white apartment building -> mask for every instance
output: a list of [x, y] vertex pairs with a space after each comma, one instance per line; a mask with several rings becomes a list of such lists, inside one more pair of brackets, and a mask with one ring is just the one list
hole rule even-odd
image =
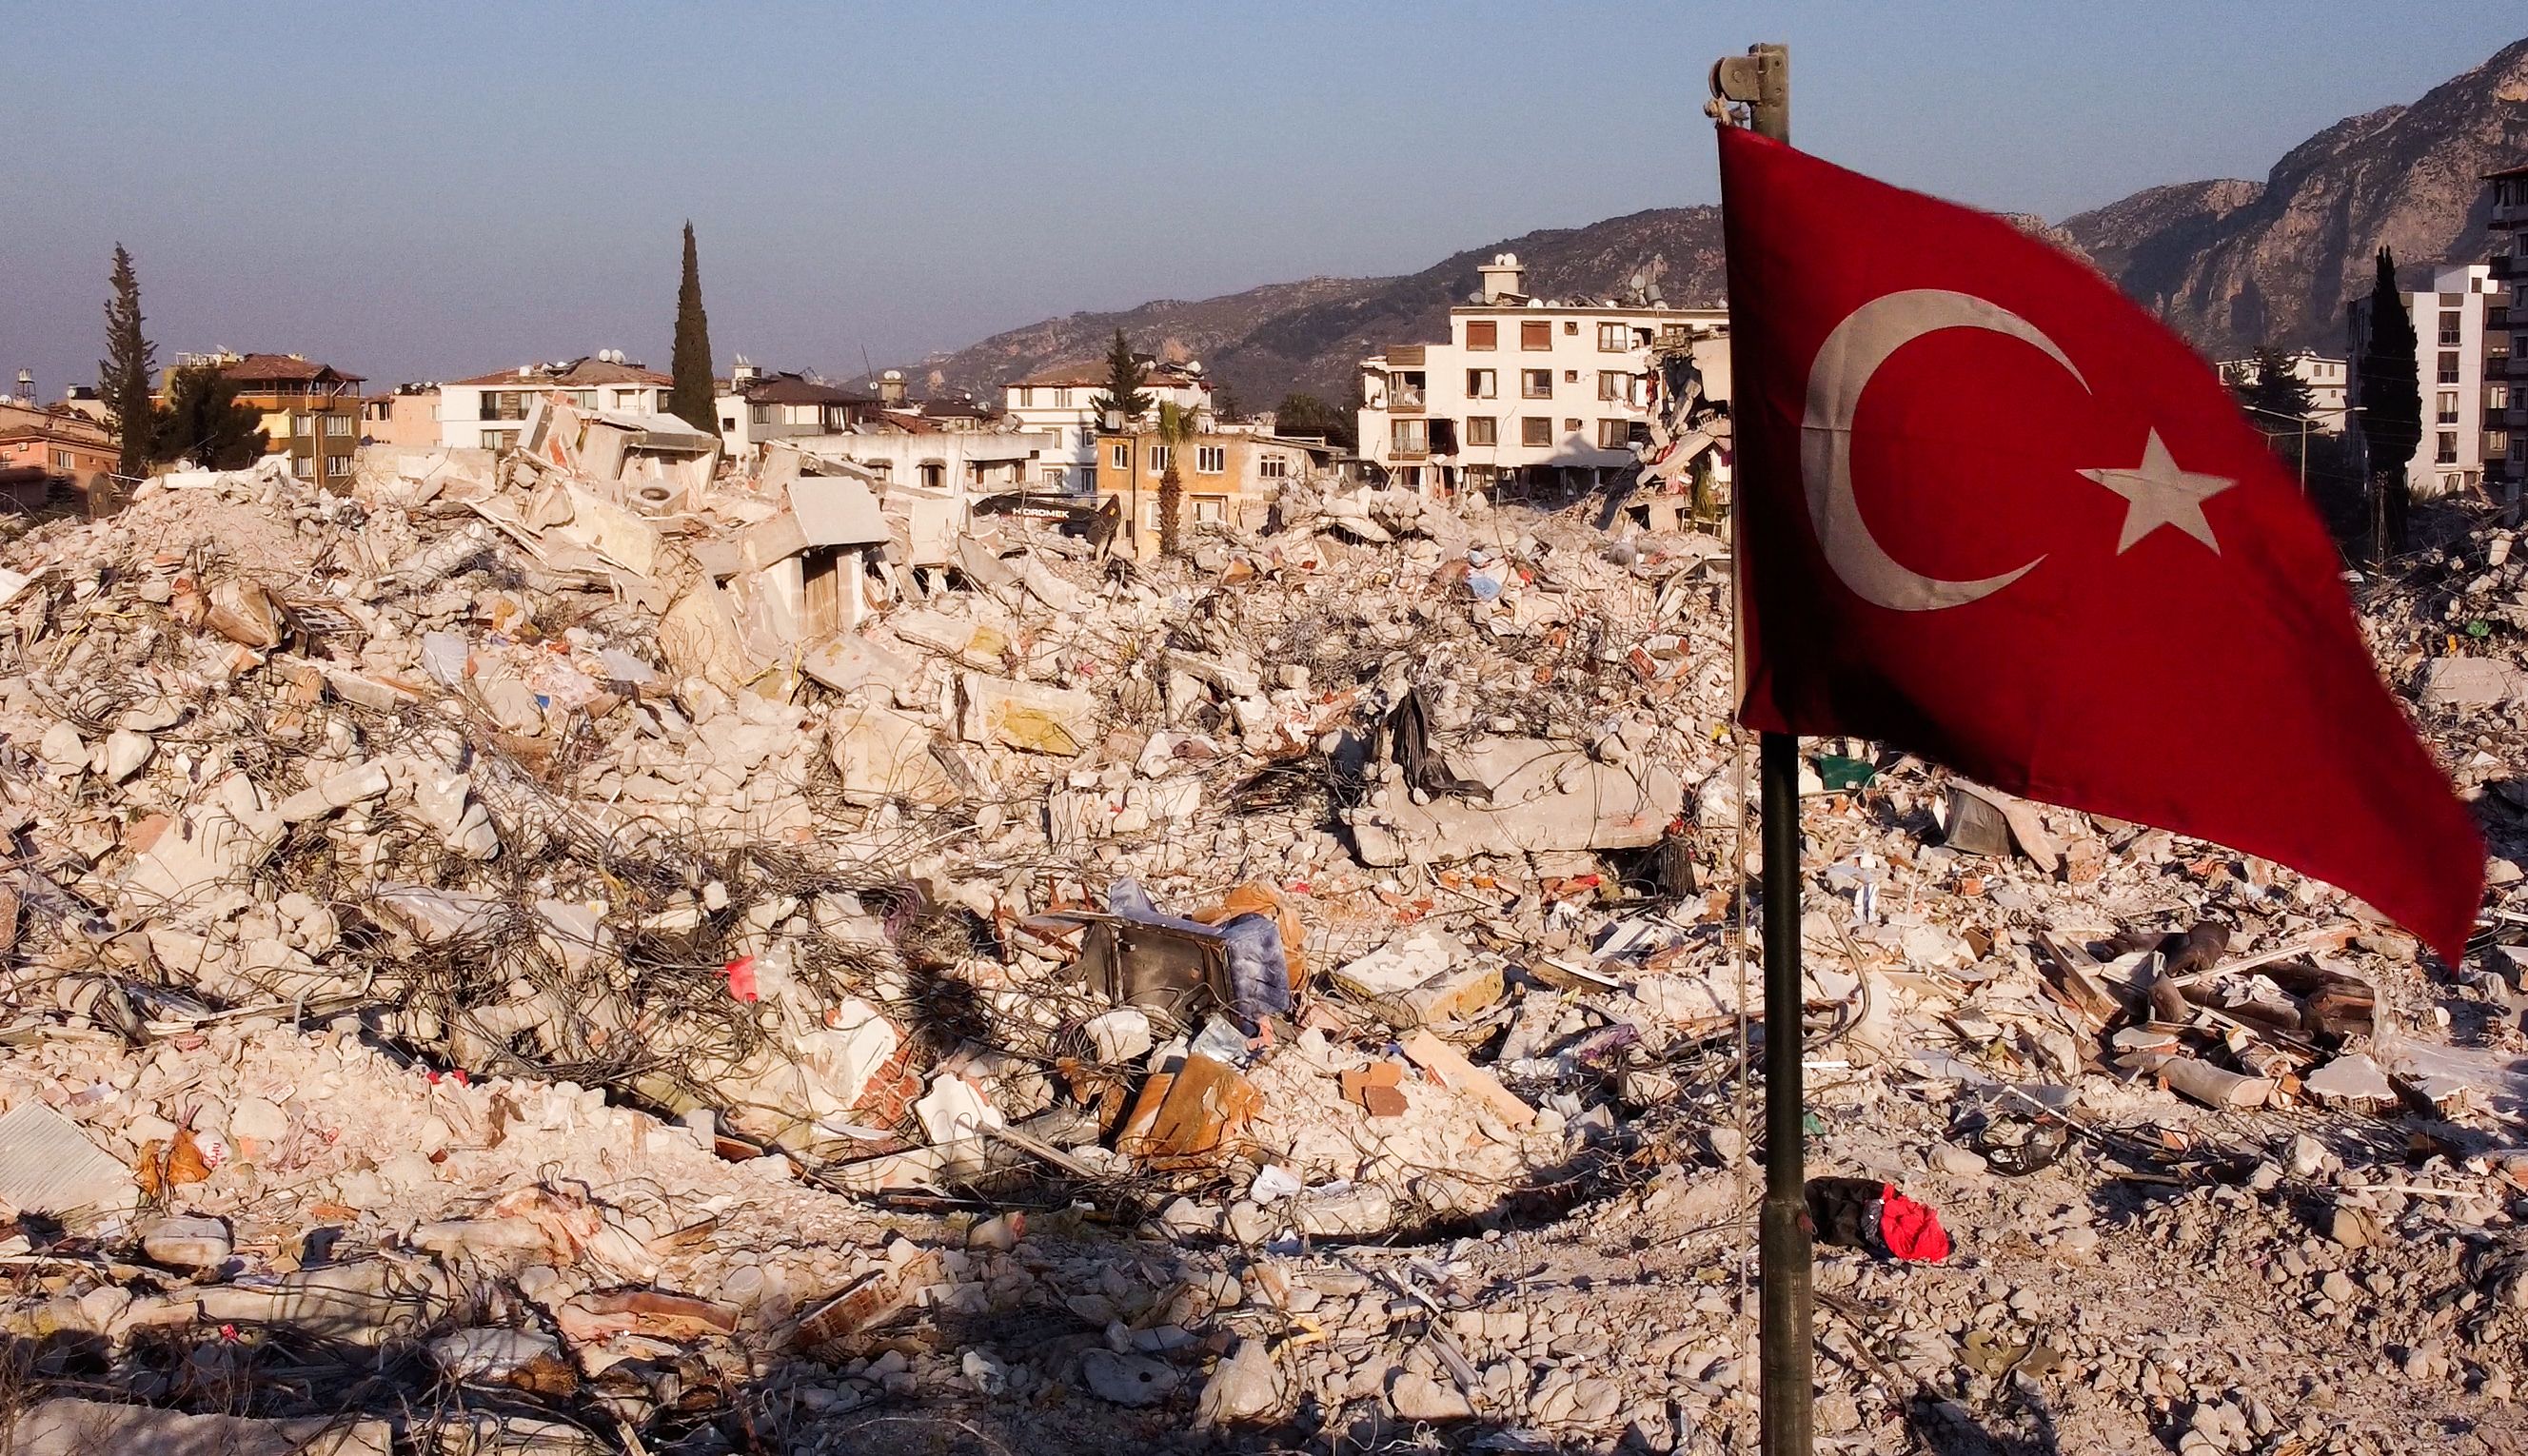
[[[1098, 474], [1097, 438], [1107, 423], [1098, 419], [1090, 402], [1105, 391], [1106, 368], [1101, 359], [1056, 367], [1004, 386], [1004, 408], [1019, 430], [1050, 437], [1053, 442], [1038, 459], [1035, 484], [1077, 494], [1093, 494]], [[1152, 419], [1159, 403], [1171, 403], [1201, 414], [1208, 429], [1213, 388], [1197, 360], [1176, 365], [1145, 358], [1141, 390], [1152, 397]]]
[[1555, 488], [1609, 484], [1611, 472], [1631, 472], [1637, 463], [1634, 445], [1649, 439], [1653, 344], [1722, 331], [1728, 317], [1722, 308], [1677, 308], [1533, 298], [1525, 293], [1524, 267], [1506, 252], [1481, 268], [1483, 302], [1451, 308], [1445, 341], [1393, 345], [1363, 361], [1359, 443], [1363, 459], [1384, 470], [1389, 483], [1441, 493], [1513, 486]]
[[715, 404], [723, 444], [733, 459], [751, 458], [770, 440], [835, 434], [876, 416], [878, 400], [792, 372], [765, 373], [740, 356], [733, 365], [731, 381], [715, 394]]
[[440, 386], [438, 406], [439, 443], [445, 448], [502, 448], [516, 444], [532, 399], [548, 391], [560, 389], [582, 411], [638, 414], [665, 414], [672, 382], [667, 376], [625, 361], [620, 350], [608, 350], [574, 360], [546, 364], [531, 364]]
[[[2344, 429], [2350, 371], [2348, 362], [2304, 348], [2285, 355], [2290, 374], [2306, 386], [2311, 401], [2309, 428], [2317, 434], [2341, 434]], [[2219, 361], [2216, 367], [2224, 383], [2238, 389], [2248, 385], [2257, 379], [2257, 361], [2251, 357]], [[2281, 427], [2282, 422], [2259, 421], [2259, 426], [2269, 431]]]
[[[2488, 264], [2448, 265], [2435, 272], [2432, 290], [2407, 293], [2404, 300], [2414, 328], [2422, 413], [2421, 441], [2405, 471], [2409, 488], [2416, 496], [2446, 495], [2479, 488], [2484, 480], [2488, 442], [2494, 445], [2493, 459], [2499, 461], [2508, 444], [2500, 425], [2508, 406], [2509, 380], [2488, 378], [2486, 335], [2490, 304], [2497, 291]], [[2354, 362], [2348, 391], [2356, 440], [2360, 438], [2358, 409], [2361, 401], [2357, 363], [2370, 338], [2370, 299], [2365, 293], [2348, 304], [2348, 345]]]

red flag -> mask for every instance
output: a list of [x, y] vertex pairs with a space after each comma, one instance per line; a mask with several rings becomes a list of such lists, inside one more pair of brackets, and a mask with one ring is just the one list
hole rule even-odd
[[2484, 853], [2473, 823], [2371, 665], [2326, 531], [2209, 368], [2090, 268], [1997, 218], [1880, 183], [1737, 128], [1720, 129], [1729, 290], [1745, 666], [1741, 721], [1763, 730], [1879, 738], [2012, 792], [2215, 841], [2279, 861], [2361, 897], [2456, 962], [2480, 902]]

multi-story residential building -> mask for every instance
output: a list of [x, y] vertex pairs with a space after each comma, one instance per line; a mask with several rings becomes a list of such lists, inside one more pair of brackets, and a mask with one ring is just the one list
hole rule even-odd
[[1263, 529], [1266, 515], [1287, 483], [1324, 467], [1335, 451], [1322, 441], [1290, 440], [1247, 431], [1204, 430], [1176, 447], [1162, 442], [1152, 428], [1098, 434], [1095, 494], [1121, 501], [1124, 547], [1143, 559], [1158, 553], [1162, 528], [1160, 490], [1172, 448], [1183, 450], [1176, 463], [1183, 501], [1180, 527], [1188, 534], [1200, 524], [1222, 524], [1247, 533]]
[[[1095, 489], [1099, 474], [1098, 438], [1110, 422], [1098, 419], [1090, 401], [1103, 393], [1108, 380], [1103, 358], [1092, 361], [1062, 365], [1004, 386], [1004, 408], [1021, 430], [1050, 435], [1056, 443], [1039, 459], [1037, 484], [1074, 494], [1087, 494]], [[1143, 355], [1142, 391], [1151, 396], [1151, 419], [1162, 402], [1210, 416], [1213, 389], [1198, 360], [1173, 364]]]
[[362, 432], [364, 404], [359, 388], [365, 379], [293, 354], [222, 352], [178, 354], [174, 368], [163, 373], [157, 402], [164, 404], [174, 374], [188, 368], [213, 367], [238, 386], [237, 402], [260, 411], [271, 453], [285, 456], [291, 473], [301, 479], [346, 484]]
[[2487, 310], [2482, 368], [2484, 398], [2484, 481], [2487, 492], [2516, 519], [2528, 474], [2528, 292], [2522, 289], [2528, 283], [2528, 165], [2492, 173], [2486, 179], [2490, 190]]
[[1599, 485], [1636, 465], [1635, 444], [1649, 439], [1653, 346], [1726, 328], [1726, 309], [1543, 300], [1526, 294], [1524, 270], [1514, 254], [1501, 254], [1480, 269], [1482, 302], [1450, 308], [1448, 338], [1432, 343], [1395, 344], [1363, 361], [1359, 451], [1394, 484], [1436, 492], [1501, 487], [1563, 488]]
[[[2305, 348], [2284, 355], [2290, 374], [2307, 388], [2311, 403], [2309, 427], [2314, 433], [2340, 434], [2344, 428], [2350, 368], [2346, 360], [2323, 355]], [[2248, 386], [2258, 378], [2258, 360], [2249, 357], [2220, 361], [2216, 367], [2224, 383], [2238, 389]], [[2260, 420], [2259, 425], [2270, 433], [2278, 423]]]
[[119, 450], [115, 436], [107, 428], [83, 415], [61, 407], [43, 408], [26, 399], [0, 401], [0, 471], [36, 471], [45, 477], [82, 485], [98, 473], [111, 473], [118, 462]]
[[503, 448], [516, 444], [531, 400], [549, 390], [562, 390], [582, 411], [642, 415], [666, 414], [671, 378], [623, 359], [621, 351], [609, 349], [561, 363], [520, 365], [514, 370], [483, 375], [440, 386], [439, 443], [448, 448]]
[[740, 357], [726, 388], [717, 394], [716, 405], [724, 447], [733, 459], [753, 456], [769, 440], [836, 434], [872, 417], [877, 412], [877, 400], [791, 372], [765, 374]]
[[429, 447], [441, 444], [440, 387], [429, 384], [407, 384], [382, 394], [364, 399], [362, 436], [364, 444], [394, 448]]
[[[2416, 496], [2448, 495], [2479, 488], [2484, 483], [2487, 445], [2499, 445], [2496, 459], [2508, 450], [2507, 437], [2488, 433], [2488, 405], [2496, 397], [2506, 408], [2508, 388], [2488, 391], [2486, 330], [2492, 286], [2491, 268], [2481, 263], [2446, 266], [2436, 271], [2431, 290], [2406, 293], [2403, 298], [2414, 329], [2422, 413], [2421, 439], [2404, 470], [2409, 490]], [[2349, 375], [2348, 401], [2353, 425], [2349, 435], [2362, 448], [2363, 469], [2378, 468], [2385, 462], [2368, 461], [2366, 438], [2360, 427], [2361, 386], [2358, 363], [2372, 336], [2371, 299], [2364, 293], [2347, 304], [2347, 342], [2354, 365]]]

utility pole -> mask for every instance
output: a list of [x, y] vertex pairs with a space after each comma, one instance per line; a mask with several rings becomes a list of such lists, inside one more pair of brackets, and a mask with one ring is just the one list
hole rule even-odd
[[[1766, 731], [1760, 739], [1766, 1187], [1760, 1215], [1760, 1346], [1763, 1456], [1809, 1456], [1813, 1443], [1813, 1249], [1805, 1199], [1804, 998], [1800, 958], [1801, 909], [1798, 738]], [[1758, 44], [1744, 57], [1725, 57], [1714, 64], [1710, 84], [1717, 102], [1745, 104], [1751, 130], [1775, 141], [1789, 141], [1789, 58], [1784, 44]], [[1744, 571], [1743, 539], [1736, 551]]]

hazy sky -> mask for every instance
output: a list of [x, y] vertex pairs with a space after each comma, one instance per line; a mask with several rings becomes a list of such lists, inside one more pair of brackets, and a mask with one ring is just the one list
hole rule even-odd
[[2426, 8], [2361, 3], [1863, 4], [1097, 5], [432, 4], [14, 5], [5, 14], [8, 82], [0, 88], [0, 389], [29, 366], [45, 398], [94, 375], [111, 245], [132, 248], [159, 355], [220, 347], [301, 352], [384, 382], [465, 375], [612, 346], [665, 366], [682, 219], [696, 222], [713, 345], [766, 365], [854, 374], [1054, 314], [1213, 294], [1316, 274], [1402, 273], [1508, 234], [1716, 196], [1712, 146], [1701, 112], [1710, 61], [1761, 38], [1793, 44], [1795, 136], [1806, 148], [1904, 184], [2057, 218], [2159, 182], [2263, 174], [2286, 148], [2336, 118], [2410, 99], [2528, 31], [2518, 0], [2445, 0]]

